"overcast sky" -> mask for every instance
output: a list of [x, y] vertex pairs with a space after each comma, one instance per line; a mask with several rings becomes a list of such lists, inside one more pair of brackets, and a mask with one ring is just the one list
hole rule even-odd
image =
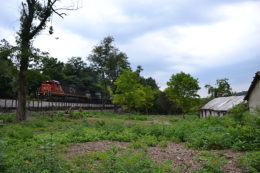
[[[160, 87], [164, 89], [171, 75], [183, 71], [199, 79], [200, 85], [203, 89], [200, 92], [201, 96], [206, 96], [205, 84], [215, 85], [216, 79], [229, 78], [234, 92], [237, 91], [247, 90], [256, 71], [260, 71], [260, 0], [78, 0], [62, 0], [67, 4], [76, 1], [81, 8], [76, 11], [68, 11], [67, 16], [63, 19], [56, 17], [53, 18], [52, 23], [54, 30], [54, 34], [50, 37], [47, 30], [34, 40], [34, 46], [39, 48], [43, 51], [47, 51], [53, 56], [64, 62], [69, 58], [73, 56], [80, 56], [84, 59], [89, 55], [93, 47], [99, 43], [105, 36], [113, 36], [117, 47], [128, 55], [132, 68], [135, 70], [137, 65], [141, 65], [144, 70], [142, 73], [145, 77], [151, 77], [155, 79]], [[4, 38], [14, 44], [15, 34], [19, 27], [19, 12], [21, 1], [17, 0], [2, 1], [1, 3], [0, 20], [0, 39]]]

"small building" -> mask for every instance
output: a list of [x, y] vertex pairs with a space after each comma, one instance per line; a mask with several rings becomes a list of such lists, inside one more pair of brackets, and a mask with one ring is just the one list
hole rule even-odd
[[221, 97], [215, 98], [210, 101], [200, 108], [200, 116], [201, 118], [211, 116], [220, 116], [220, 117], [225, 115], [226, 114], [228, 110], [241, 103], [244, 101], [244, 96], [231, 96], [227, 97]]
[[249, 111], [252, 112], [258, 110], [260, 110], [260, 71], [259, 71], [257, 72], [256, 72], [255, 76], [252, 82], [244, 99], [248, 101]]

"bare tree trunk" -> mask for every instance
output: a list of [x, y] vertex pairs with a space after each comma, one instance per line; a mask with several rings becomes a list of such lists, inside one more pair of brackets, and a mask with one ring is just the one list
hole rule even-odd
[[18, 106], [16, 114], [16, 117], [17, 121], [21, 121], [26, 120], [27, 116], [26, 118], [26, 89], [24, 85], [20, 85], [23, 83], [21, 79], [19, 79], [19, 84], [18, 84], [20, 88], [19, 90], [18, 97]]
[[20, 69], [18, 77], [18, 106], [16, 114], [16, 117], [17, 121], [21, 121], [26, 120], [27, 116], [26, 115], [26, 104], [27, 98], [26, 100], [27, 94], [27, 83], [25, 73], [28, 69], [28, 61], [30, 45], [28, 40], [26, 40], [23, 42], [24, 46], [21, 51]]

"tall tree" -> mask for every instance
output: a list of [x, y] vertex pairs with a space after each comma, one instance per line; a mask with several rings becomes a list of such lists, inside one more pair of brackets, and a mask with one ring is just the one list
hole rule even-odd
[[97, 71], [100, 75], [102, 79], [103, 87], [104, 91], [107, 92], [109, 86], [110, 87], [111, 87], [114, 92], [115, 88], [113, 84], [117, 78], [121, 73], [123, 68], [124, 69], [129, 68], [129, 64], [127, 55], [124, 53], [119, 51], [113, 44], [114, 38], [109, 36], [107, 37], [106, 37], [101, 41], [100, 45], [95, 46], [88, 58], [91, 64], [91, 67]]
[[227, 96], [231, 96], [232, 94], [232, 89], [228, 81], [230, 79], [224, 78], [222, 79], [220, 79], [216, 80], [216, 82], [215, 87], [212, 86], [208, 84], [204, 85], [206, 86], [204, 87], [208, 89], [208, 94], [210, 94], [210, 96], [214, 98], [216, 97]]
[[[17, 121], [21, 121], [26, 119], [26, 107], [27, 85], [26, 72], [28, 69], [29, 65], [33, 58], [32, 54], [33, 54], [31, 47], [32, 47], [32, 42], [35, 37], [43, 30], [47, 27], [47, 24], [50, 20], [53, 14], [57, 14], [58, 16], [62, 17], [66, 14], [58, 11], [63, 8], [57, 9], [55, 6], [58, 0], [48, 0], [44, 1], [38, 0], [27, 0], [24, 2], [22, 2], [22, 6], [20, 20], [20, 29], [18, 32], [17, 43], [19, 47], [20, 52], [18, 57], [19, 63], [18, 86], [18, 100], [17, 117]], [[50, 26], [50, 34], [52, 34], [53, 30]]]
[[198, 83], [198, 79], [193, 78], [190, 74], [187, 74], [183, 72], [182, 72], [171, 76], [170, 80], [167, 82], [167, 86], [168, 86], [165, 91], [170, 100], [174, 102], [176, 104], [177, 108], [182, 109], [180, 110], [184, 113], [187, 113], [192, 107], [195, 102], [194, 101], [195, 99], [199, 97], [199, 96], [197, 93], [200, 88]]

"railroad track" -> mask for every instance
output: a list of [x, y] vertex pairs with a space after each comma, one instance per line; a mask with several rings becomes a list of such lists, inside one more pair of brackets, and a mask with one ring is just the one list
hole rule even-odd
[[[35, 100], [28, 100], [26, 105], [28, 110], [35, 111], [41, 111], [58, 110], [77, 109], [88, 109], [92, 110], [109, 109], [113, 109], [115, 105], [111, 104], [100, 104], [103, 102], [97, 103], [83, 103], [63, 102], [55, 102], [51, 101]], [[18, 102], [17, 100], [13, 99], [0, 99], [0, 112], [11, 110], [15, 110], [17, 108]]]

